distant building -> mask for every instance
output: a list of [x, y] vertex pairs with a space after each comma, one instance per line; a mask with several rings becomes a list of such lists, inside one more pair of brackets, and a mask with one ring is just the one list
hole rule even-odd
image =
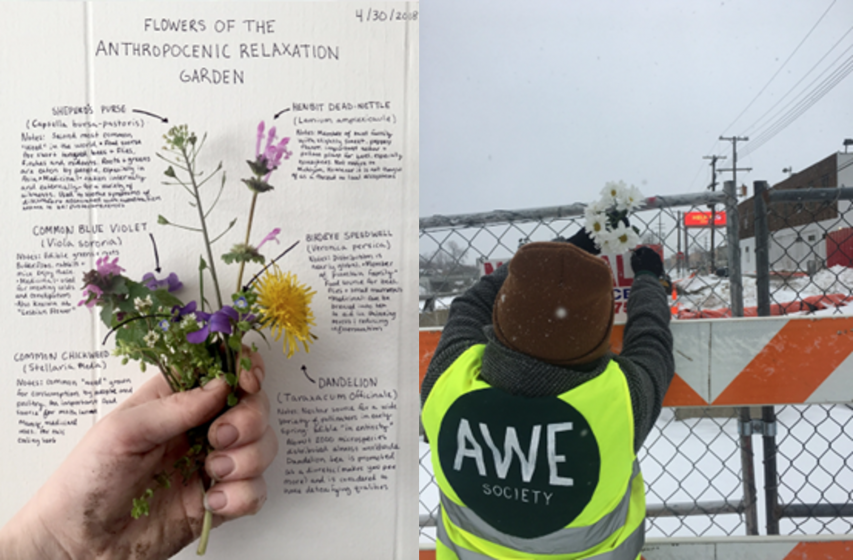
[[[829, 202], [798, 202], [772, 203], [768, 209], [768, 227], [770, 231], [769, 260], [771, 271], [782, 272], [808, 272], [824, 268], [827, 263], [827, 238], [829, 234], [838, 239], [853, 238], [853, 204], [849, 201], [833, 201]], [[770, 190], [791, 190], [823, 188], [853, 187], [853, 153], [847, 154], [838, 152], [772, 186]], [[739, 204], [741, 262], [743, 274], [755, 274], [755, 228], [754, 199], [750, 197]], [[832, 261], [839, 244], [832, 242], [829, 253]], [[847, 266], [853, 266], [852, 260]]]

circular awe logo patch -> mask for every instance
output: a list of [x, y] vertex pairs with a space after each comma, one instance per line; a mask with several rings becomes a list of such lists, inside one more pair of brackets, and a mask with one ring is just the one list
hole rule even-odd
[[452, 405], [442, 420], [438, 438], [438, 454], [443, 473], [463, 503], [491, 525], [503, 533], [523, 538], [535, 538], [559, 530], [573, 521], [590, 501], [599, 481], [600, 457], [599, 447], [587, 421], [576, 408], [557, 398], [527, 398], [514, 396], [497, 389], [484, 389], [465, 394]]

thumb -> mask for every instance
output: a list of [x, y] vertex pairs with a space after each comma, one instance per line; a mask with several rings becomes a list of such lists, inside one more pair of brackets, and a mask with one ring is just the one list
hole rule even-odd
[[224, 407], [229, 388], [224, 379], [218, 378], [209, 382], [205, 386], [188, 391], [175, 393], [152, 400], [120, 412], [114, 420], [116, 442], [128, 453], [144, 453], [195, 427], [199, 426], [210, 420]]

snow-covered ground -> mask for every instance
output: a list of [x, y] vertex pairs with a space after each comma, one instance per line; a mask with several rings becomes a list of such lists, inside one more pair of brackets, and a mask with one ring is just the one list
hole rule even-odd
[[[833, 294], [853, 295], [853, 269], [839, 266], [819, 271], [812, 277], [806, 276], [786, 278], [776, 277], [771, 279], [770, 292], [771, 304], [799, 301], [809, 297]], [[682, 307], [694, 310], [707, 310], [730, 307], [731, 296], [729, 279], [710, 275], [689, 277], [674, 280], [679, 288], [679, 295], [676, 303]], [[757, 306], [757, 290], [755, 277], [742, 277], [744, 308]], [[841, 308], [832, 308], [811, 312], [815, 315], [853, 314], [853, 308], [847, 309]]]

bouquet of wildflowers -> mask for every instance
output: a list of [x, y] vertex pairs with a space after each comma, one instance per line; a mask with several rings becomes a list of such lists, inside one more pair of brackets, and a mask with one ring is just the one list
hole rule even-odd
[[629, 187], [621, 182], [607, 182], [601, 193], [603, 198], [588, 205], [585, 210], [585, 222], [584, 226], [598, 249], [604, 254], [621, 254], [633, 249], [639, 242], [639, 231], [636, 227], [630, 226], [627, 218], [630, 213], [642, 206], [644, 199], [641, 192], [634, 186]]
[[[213, 231], [210, 216], [227, 184], [221, 162], [208, 176], [197, 167], [197, 157], [205, 142], [206, 135], [200, 139], [184, 125], [173, 127], [165, 136], [164, 154], [156, 154], [168, 164], [164, 184], [185, 190], [198, 214], [198, 225], [178, 224], [158, 215], [158, 224], [184, 229], [202, 237], [203, 253], [198, 260], [199, 292], [196, 299], [185, 301], [176, 295], [183, 286], [175, 272], [159, 279], [151, 271], [138, 280], [127, 277], [117, 258], [110, 260], [106, 255], [96, 261], [96, 268], [85, 275], [83, 306], [100, 308], [100, 318], [116, 337], [115, 354], [123, 358], [123, 364], [133, 359], [145, 370], [147, 365], [155, 366], [168, 382], [173, 391], [187, 391], [222, 376], [232, 389], [228, 399], [228, 407], [238, 403], [239, 370], [251, 368], [249, 359], [241, 356], [244, 335], [250, 331], [270, 330], [276, 340], [283, 339], [283, 351], [289, 358], [302, 345], [307, 353], [314, 336], [309, 330], [314, 321], [310, 305], [314, 292], [299, 282], [294, 274], [282, 271], [275, 263], [296, 245], [294, 244], [269, 262], [260, 249], [272, 241], [278, 242], [279, 228], [274, 229], [256, 244], [252, 244], [252, 226], [258, 195], [274, 190], [269, 181], [272, 174], [291, 154], [287, 149], [288, 138], [277, 141], [275, 126], [266, 131], [263, 121], [258, 125], [254, 159], [247, 161], [252, 175], [243, 180], [251, 195], [245, 238], [220, 257], [224, 263], [239, 266], [238, 279], [229, 301], [224, 300], [212, 247], [238, 222], [236, 218], [219, 231]], [[201, 470], [211, 447], [207, 439], [207, 425], [189, 431], [189, 450], [174, 466], [174, 471], [159, 474], [142, 496], [132, 501], [133, 518], [149, 514], [149, 499], [159, 487], [168, 487], [174, 473], [180, 473], [185, 481]], [[207, 511], [198, 554], [205, 552], [213, 515]], [[243, 284], [246, 263], [260, 269]], [[218, 182], [218, 190], [209, 194], [206, 189]]]

